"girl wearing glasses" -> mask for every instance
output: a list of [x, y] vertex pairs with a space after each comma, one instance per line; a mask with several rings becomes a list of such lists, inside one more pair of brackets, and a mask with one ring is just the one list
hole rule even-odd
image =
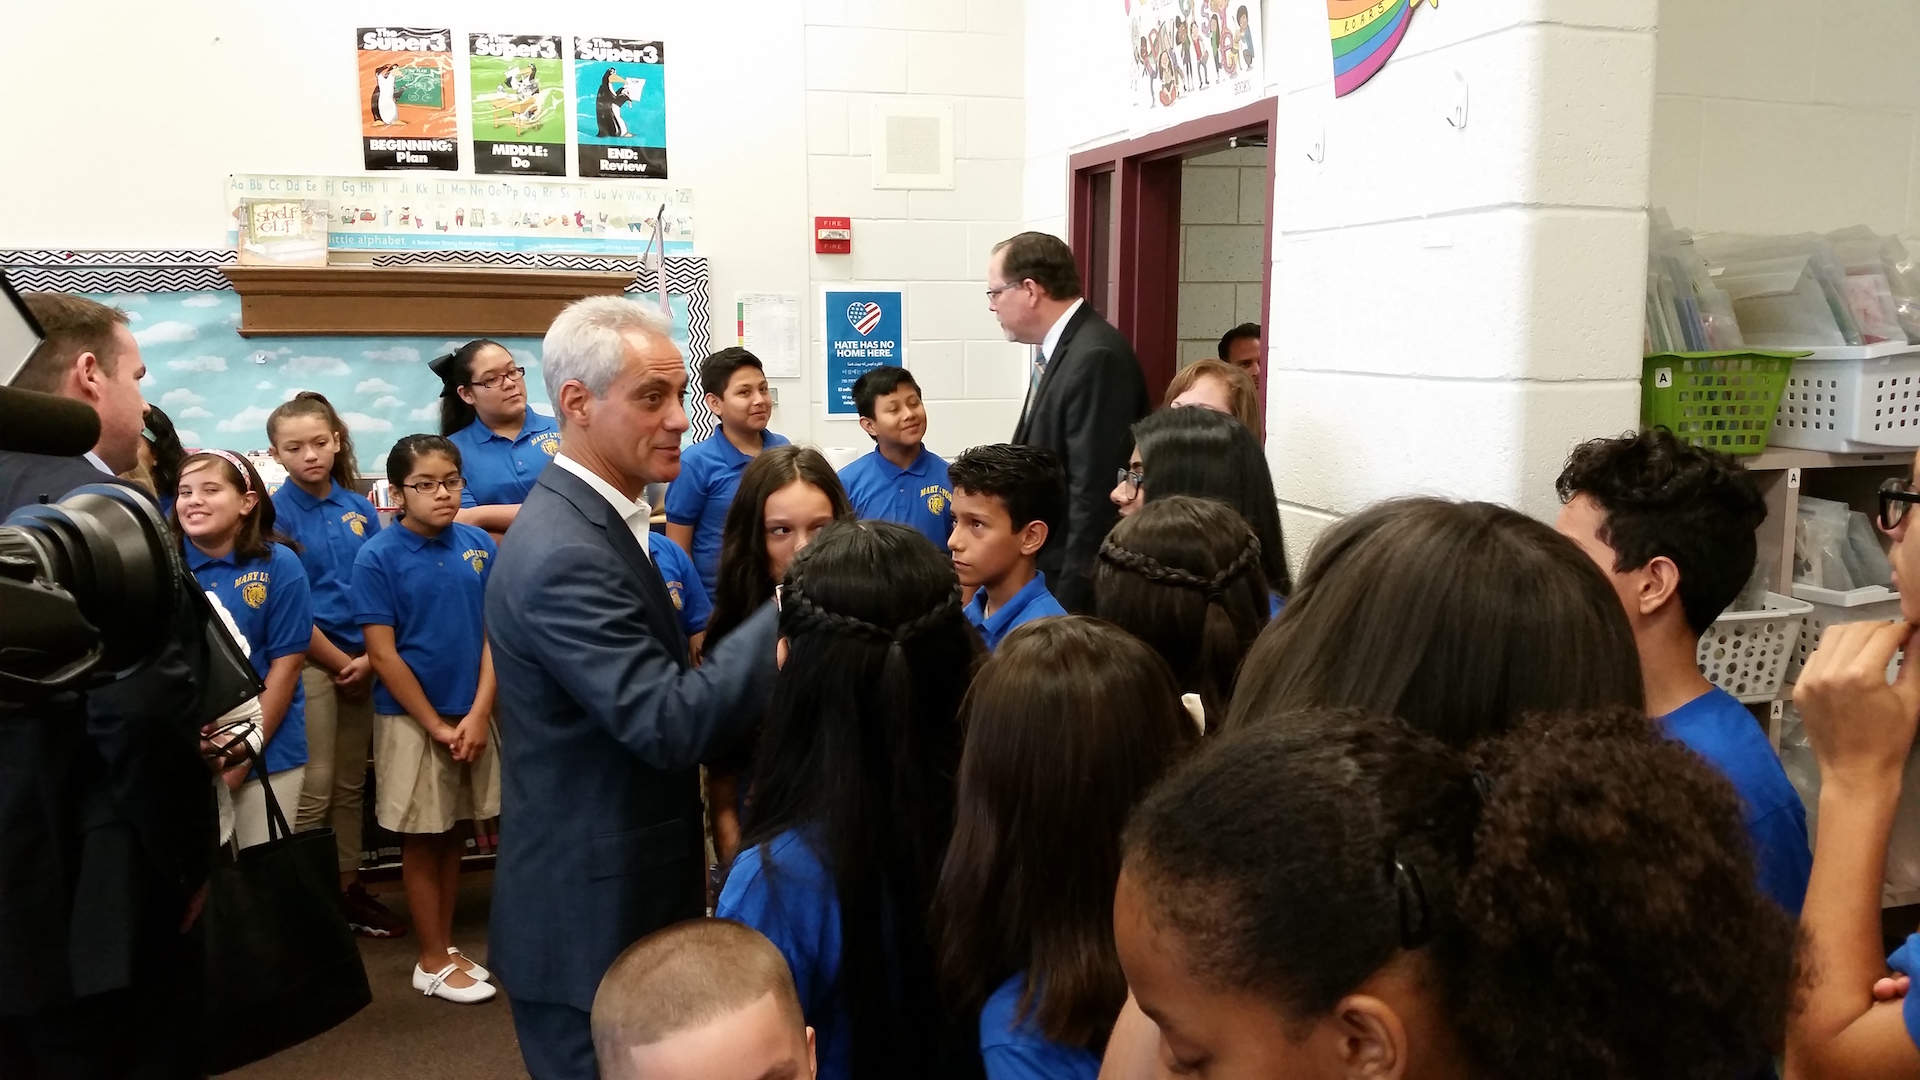
[[493, 667], [484, 634], [482, 598], [497, 548], [484, 530], [457, 522], [463, 486], [461, 453], [451, 440], [437, 435], [411, 435], [400, 439], [387, 457], [387, 474], [403, 513], [396, 527], [385, 529], [362, 547], [353, 568], [354, 605], [377, 676], [373, 745], [378, 823], [403, 836], [402, 876], [418, 939], [418, 961], [411, 977], [416, 991], [457, 1003], [476, 1003], [495, 996], [487, 971], [460, 954], [451, 937], [461, 846], [452, 833], [458, 821], [496, 818], [500, 804], [500, 771], [492, 713], [495, 691]]
[[459, 500], [458, 522], [483, 528], [497, 540], [508, 530], [528, 492], [561, 445], [555, 420], [528, 407], [525, 370], [506, 347], [491, 339], [475, 339], [452, 353], [433, 360], [429, 368], [442, 379], [441, 434], [451, 440], [463, 456], [467, 485]]

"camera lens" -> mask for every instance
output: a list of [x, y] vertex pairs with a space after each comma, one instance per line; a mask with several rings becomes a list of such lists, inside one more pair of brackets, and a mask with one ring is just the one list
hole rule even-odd
[[[173, 619], [181, 585], [181, 559], [171, 534], [153, 503], [141, 493], [120, 485], [98, 484], [79, 488], [58, 502], [21, 508], [0, 525], [0, 577], [54, 586], [70, 595], [77, 612], [98, 631], [104, 654], [93, 672], [97, 678], [122, 673], [148, 661], [167, 639], [163, 631]], [[0, 620], [0, 655], [6, 668], [17, 673], [75, 660], [57, 655], [70, 649], [74, 633], [71, 619], [63, 625], [51, 616], [53, 594], [39, 588], [30, 599], [21, 591]]]

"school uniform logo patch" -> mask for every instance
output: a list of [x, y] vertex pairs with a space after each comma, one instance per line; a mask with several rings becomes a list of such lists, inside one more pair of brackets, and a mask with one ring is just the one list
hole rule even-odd
[[667, 581], [667, 586], [672, 604], [677, 612], [683, 610], [684, 605], [682, 593], [683, 583], [676, 581]]
[[476, 574], [483, 573], [488, 553], [482, 549], [468, 549], [463, 554], [463, 559], [469, 564]]
[[242, 589], [242, 599], [251, 609], [258, 609], [264, 604], [267, 598], [267, 587], [263, 582], [253, 581], [244, 585]]
[[353, 532], [356, 537], [364, 537], [368, 518], [356, 512], [348, 512], [342, 516], [341, 520]]
[[560, 439], [558, 435], [553, 433], [547, 433], [540, 436], [536, 441], [536, 445], [542, 452], [551, 457], [557, 454], [560, 446]]
[[950, 492], [938, 485], [932, 485], [922, 489], [919, 494], [926, 499], [926, 506], [932, 514], [939, 515], [947, 508], [951, 498]]

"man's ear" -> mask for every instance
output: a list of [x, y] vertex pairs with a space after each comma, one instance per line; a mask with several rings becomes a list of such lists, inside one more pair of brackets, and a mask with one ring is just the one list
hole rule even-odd
[[1390, 1005], [1378, 998], [1357, 993], [1340, 1001], [1334, 1011], [1342, 1060], [1342, 1075], [1350, 1080], [1398, 1080], [1406, 1074], [1408, 1059], [1408, 1038], [1405, 1024]]
[[91, 351], [84, 351], [75, 358], [68, 377], [70, 386], [88, 402], [97, 403], [104, 398], [104, 386], [108, 375], [101, 365], [97, 354]]
[[578, 380], [569, 380], [561, 386], [555, 406], [556, 419], [568, 424], [585, 426], [589, 418], [588, 404], [592, 399], [592, 393]]
[[808, 1080], [813, 1080], [817, 1075], [817, 1061], [816, 1032], [810, 1025], [806, 1030], [807, 1053], [808, 1057], [806, 1076]]
[[877, 433], [875, 421], [871, 418], [861, 416], [858, 420], [859, 425], [864, 432], [877, 441]]
[[1651, 615], [1670, 602], [1679, 603], [1680, 573], [1676, 564], [1668, 556], [1657, 556], [1639, 570], [1638, 597], [1639, 612], [1642, 616]]
[[1044, 522], [1037, 519], [1028, 523], [1020, 532], [1020, 554], [1025, 555], [1035, 555], [1045, 546], [1049, 533], [1049, 526]]

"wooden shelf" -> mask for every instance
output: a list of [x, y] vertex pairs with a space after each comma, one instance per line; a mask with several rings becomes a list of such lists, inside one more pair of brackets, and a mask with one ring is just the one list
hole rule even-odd
[[352, 265], [317, 267], [234, 266], [221, 268], [242, 299], [240, 335], [244, 337], [279, 335], [541, 335], [566, 305], [585, 296], [621, 295], [633, 281], [632, 273], [484, 267], [376, 267]]
[[1909, 449], [1890, 449], [1884, 452], [1847, 454], [1779, 447], [1770, 447], [1761, 453], [1743, 460], [1748, 470], [1758, 472], [1800, 469], [1837, 468], [1882, 466], [1903, 466], [1912, 462], [1914, 451]]

